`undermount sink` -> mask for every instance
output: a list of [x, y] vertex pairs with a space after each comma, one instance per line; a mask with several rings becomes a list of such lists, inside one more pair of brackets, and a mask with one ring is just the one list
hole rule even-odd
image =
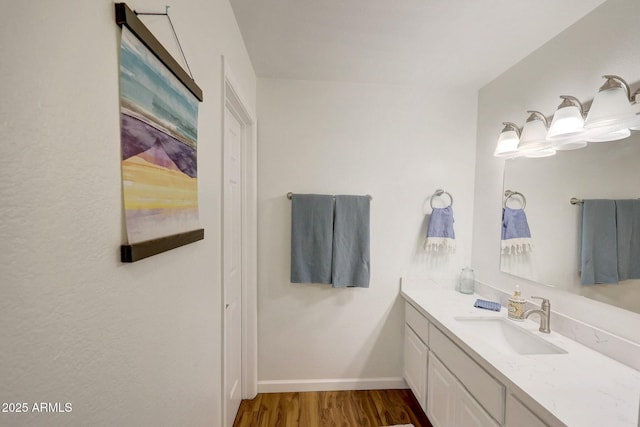
[[466, 328], [473, 336], [483, 340], [496, 350], [507, 354], [530, 355], [553, 354], [566, 354], [566, 351], [549, 342], [529, 331], [518, 326], [512, 321], [504, 318], [490, 317], [457, 317], [454, 319]]

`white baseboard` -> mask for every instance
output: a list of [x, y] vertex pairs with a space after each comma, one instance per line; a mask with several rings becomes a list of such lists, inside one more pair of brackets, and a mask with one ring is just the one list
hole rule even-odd
[[405, 389], [409, 388], [405, 381], [402, 377], [384, 377], [382, 378], [359, 378], [337, 379], [319, 379], [297, 380], [276, 380], [258, 381], [258, 393], [288, 392], [325, 391], [362, 390], [387, 389]]

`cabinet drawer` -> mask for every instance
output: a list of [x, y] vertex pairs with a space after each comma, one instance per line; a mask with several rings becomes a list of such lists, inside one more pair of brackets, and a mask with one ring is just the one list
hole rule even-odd
[[405, 302], [405, 321], [422, 341], [426, 344], [428, 343], [429, 333], [429, 323], [427, 319], [411, 305]]
[[430, 325], [428, 346], [438, 357], [443, 363], [458, 379], [491, 416], [501, 424], [504, 422], [505, 393], [505, 387], [491, 376], [469, 356], [449, 339], [446, 335], [432, 325]]

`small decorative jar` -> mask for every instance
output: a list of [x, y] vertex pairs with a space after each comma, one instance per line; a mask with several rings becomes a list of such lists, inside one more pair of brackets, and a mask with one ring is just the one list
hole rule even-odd
[[458, 286], [458, 291], [464, 294], [473, 294], [474, 292], [475, 285], [474, 270], [468, 267], [462, 269], [459, 279]]

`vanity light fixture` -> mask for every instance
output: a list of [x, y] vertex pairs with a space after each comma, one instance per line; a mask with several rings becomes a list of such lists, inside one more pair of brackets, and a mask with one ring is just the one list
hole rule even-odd
[[615, 75], [605, 75], [606, 82], [602, 85], [591, 103], [588, 113], [577, 98], [565, 95], [561, 96], [562, 102], [558, 107], [549, 126], [547, 119], [543, 114], [537, 111], [526, 111], [530, 114], [521, 130], [512, 122], [502, 122], [505, 126], [501, 132], [494, 154], [495, 157], [509, 158], [520, 157], [545, 157], [555, 155], [557, 150], [572, 150], [585, 147], [588, 142], [603, 142], [619, 140], [630, 136], [631, 130], [640, 131], [640, 89], [632, 94], [625, 80]]
[[494, 154], [495, 157], [503, 157], [508, 158], [517, 156], [518, 152], [518, 145], [520, 137], [520, 130], [517, 125], [511, 122], [503, 122], [504, 127], [500, 134]]
[[586, 131], [584, 128], [584, 109], [582, 103], [576, 98], [572, 96], [563, 95], [559, 97], [563, 100], [558, 107], [553, 117], [547, 136], [547, 140], [552, 142], [552, 147], [557, 150], [571, 150], [583, 148], [587, 146], [587, 142], [585, 141]]
[[593, 101], [585, 122], [585, 128], [589, 131], [586, 140], [592, 142], [600, 142], [613, 141], [626, 138], [630, 135], [630, 128], [640, 127], [637, 115], [631, 103], [631, 95], [629, 87], [625, 80], [618, 76], [612, 75], [605, 75], [606, 82], [600, 88]]
[[518, 146], [518, 151], [526, 157], [546, 157], [554, 155], [556, 152], [551, 142], [547, 140], [547, 132], [548, 122], [545, 116], [538, 111], [526, 111], [530, 114], [523, 128]]

